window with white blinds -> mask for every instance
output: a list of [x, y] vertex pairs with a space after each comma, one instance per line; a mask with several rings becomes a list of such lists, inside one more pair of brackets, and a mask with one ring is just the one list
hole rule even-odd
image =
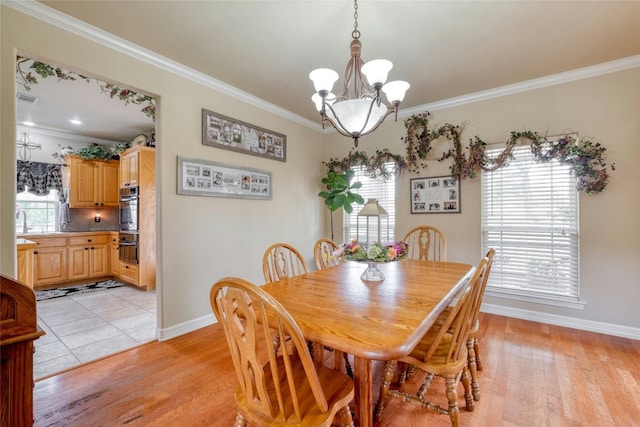
[[[366, 176], [362, 167], [351, 167], [355, 172], [352, 182], [360, 181], [362, 185], [358, 192], [366, 202], [368, 199], [375, 198], [388, 214], [388, 217], [381, 217], [381, 240], [384, 242], [395, 241], [395, 165], [392, 161], [385, 164], [386, 170], [390, 172], [390, 178], [386, 180], [371, 178]], [[346, 242], [359, 237], [360, 241], [364, 242], [367, 235], [367, 221], [365, 216], [358, 219], [357, 215], [364, 205], [360, 205], [353, 203], [353, 211], [351, 214], [344, 213], [344, 241]], [[377, 240], [378, 226], [377, 218], [370, 217], [369, 222], [369, 235], [371, 240]]]
[[[488, 283], [488, 289], [512, 294], [575, 301], [579, 300], [578, 199], [575, 177], [570, 167], [555, 160], [545, 163], [537, 163], [528, 145], [514, 149], [514, 157], [507, 166], [492, 172], [483, 172], [482, 179], [483, 248], [485, 252], [492, 247], [497, 249]], [[496, 157], [503, 149], [487, 149], [489, 157]]]

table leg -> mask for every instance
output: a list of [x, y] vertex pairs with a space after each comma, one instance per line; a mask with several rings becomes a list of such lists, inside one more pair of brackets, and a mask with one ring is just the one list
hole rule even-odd
[[373, 422], [372, 369], [372, 361], [368, 359], [360, 357], [354, 357], [354, 362], [355, 404], [356, 419], [360, 427], [373, 427]]

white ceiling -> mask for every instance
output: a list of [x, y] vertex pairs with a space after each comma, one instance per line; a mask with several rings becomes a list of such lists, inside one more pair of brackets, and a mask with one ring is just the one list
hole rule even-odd
[[[607, 62], [640, 54], [640, 1], [382, 1], [360, 0], [358, 13], [364, 61], [384, 57], [395, 63], [389, 78], [409, 81], [411, 86], [400, 109], [415, 109], [427, 104]], [[353, 3], [349, 1], [71, 1], [56, 0], [39, 2], [266, 101], [301, 117], [318, 122], [318, 115], [310, 100], [314, 88], [308, 77], [310, 71], [319, 67], [333, 68], [342, 76], [348, 58], [353, 24]], [[100, 137], [121, 140], [126, 136], [115, 131], [126, 126], [114, 116], [108, 117], [102, 104], [107, 97], [94, 88], [100, 99], [88, 96], [85, 82], [73, 82], [73, 87], [82, 90], [82, 95], [75, 95], [76, 89], [68, 89], [50, 101], [56, 108], [45, 108], [50, 102], [43, 98], [41, 115], [58, 114], [57, 121], [74, 111], [89, 111], [97, 105], [104, 117], [96, 116], [95, 123], [87, 124], [87, 129], [107, 125], [114, 132], [111, 136], [102, 131]], [[81, 98], [87, 102], [82, 108], [65, 104]], [[137, 107], [129, 105], [127, 115]]]

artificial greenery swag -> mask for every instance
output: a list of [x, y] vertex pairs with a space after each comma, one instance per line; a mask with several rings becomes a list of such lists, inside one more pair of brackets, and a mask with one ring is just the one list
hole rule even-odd
[[80, 80], [90, 83], [92, 79], [96, 81], [102, 93], [106, 93], [112, 98], [117, 98], [125, 103], [125, 105], [130, 104], [143, 105], [141, 111], [146, 115], [155, 121], [155, 103], [153, 98], [147, 95], [141, 94], [132, 90], [120, 88], [116, 85], [88, 77], [74, 72], [61, 69], [35, 60], [26, 71], [22, 69], [31, 59], [19, 56], [17, 56], [16, 69], [18, 81], [26, 91], [30, 91], [32, 85], [38, 83], [37, 79], [30, 70], [32, 70], [43, 79], [54, 76], [61, 80], [67, 80], [71, 81]]
[[506, 141], [505, 148], [497, 157], [489, 158], [486, 154], [486, 143], [477, 136], [471, 139], [465, 151], [461, 142], [463, 127], [446, 123], [435, 128], [429, 126], [429, 112], [411, 116], [404, 121], [406, 136], [401, 139], [405, 142], [406, 156], [396, 155], [387, 150], [377, 151], [372, 157], [361, 151], [350, 151], [343, 160], [333, 158], [323, 163], [331, 170], [338, 172], [345, 172], [355, 165], [363, 165], [367, 176], [387, 179], [391, 174], [384, 166], [385, 162], [391, 161], [395, 162], [395, 173], [399, 174], [405, 171], [417, 173], [428, 167], [427, 156], [432, 149], [434, 141], [444, 139], [450, 143], [450, 148], [437, 159], [438, 161], [453, 160], [450, 169], [452, 176], [458, 176], [460, 180], [474, 177], [481, 171], [493, 171], [508, 164], [513, 155], [513, 150], [518, 144], [529, 143], [535, 159], [540, 162], [547, 162], [553, 159], [571, 166], [576, 176], [576, 189], [587, 194], [595, 194], [604, 190], [609, 180], [608, 169], [615, 170], [615, 164], [608, 165], [604, 160], [606, 149], [600, 144], [587, 139], [579, 140], [571, 135], [565, 135], [558, 138], [549, 138], [532, 131], [511, 132], [510, 138]]

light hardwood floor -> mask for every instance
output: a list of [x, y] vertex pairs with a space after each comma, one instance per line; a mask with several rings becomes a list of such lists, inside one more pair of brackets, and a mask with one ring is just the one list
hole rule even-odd
[[[615, 337], [481, 313], [481, 351], [486, 365], [479, 375], [482, 395], [473, 412], [464, 410], [464, 398], [460, 399], [461, 426], [640, 426], [640, 341]], [[35, 426], [233, 426], [235, 415], [234, 392], [237, 382], [221, 327], [214, 325], [168, 341], [150, 343], [37, 382], [34, 389]], [[449, 417], [426, 412], [393, 399], [385, 409], [381, 426], [450, 426]], [[441, 396], [444, 385], [437, 379], [428, 394]], [[375, 378], [381, 378], [384, 363], [375, 363]], [[404, 386], [418, 389], [412, 380]]]

